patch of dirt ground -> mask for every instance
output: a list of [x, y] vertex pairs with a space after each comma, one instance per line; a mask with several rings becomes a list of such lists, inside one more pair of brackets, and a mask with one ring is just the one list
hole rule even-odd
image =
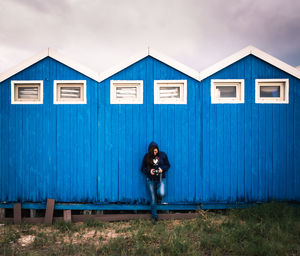
[[18, 244], [22, 246], [23, 247], [25, 247], [30, 245], [34, 242], [35, 238], [35, 236], [31, 235], [27, 235], [25, 236], [21, 236], [18, 240]]

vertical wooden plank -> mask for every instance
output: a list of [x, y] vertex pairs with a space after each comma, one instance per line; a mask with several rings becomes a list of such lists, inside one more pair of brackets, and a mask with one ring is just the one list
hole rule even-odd
[[[195, 99], [195, 103], [196, 109], [195, 113], [196, 127], [195, 125], [196, 133], [195, 148], [196, 152], [195, 157], [196, 157], [195, 164], [195, 181], [196, 185], [195, 198], [196, 202], [204, 201], [205, 196], [204, 195], [204, 187], [206, 184], [204, 180], [205, 174], [208, 168], [205, 169], [204, 160], [204, 154], [206, 155], [207, 151], [204, 151], [204, 138], [203, 134], [204, 126], [207, 127], [207, 123], [209, 123], [209, 120], [207, 118], [208, 109], [205, 109], [205, 115], [203, 110], [204, 108], [203, 98], [204, 82], [198, 82], [196, 88]], [[209, 162], [206, 159], [205, 163]], [[209, 98], [208, 94], [206, 98]], [[206, 118], [203, 117], [206, 116]]]
[[251, 191], [252, 187], [252, 161], [251, 157], [252, 149], [252, 142], [251, 144], [252, 136], [252, 109], [251, 107], [253, 103], [254, 105], [255, 99], [255, 93], [254, 89], [255, 85], [255, 81], [252, 77], [252, 72], [253, 58], [254, 57], [250, 56], [248, 65], [246, 65], [245, 70], [245, 92], [246, 100], [248, 97], [249, 101], [245, 104], [245, 161], [245, 182], [244, 180], [245, 188], [245, 202], [248, 202], [252, 200], [252, 195]]
[[[102, 171], [104, 171], [104, 185], [105, 199], [111, 199], [115, 197], [112, 192], [114, 188], [112, 182], [112, 175], [116, 175], [112, 168], [111, 164], [112, 160], [112, 144], [111, 140], [112, 132], [112, 125], [111, 118], [114, 118], [113, 115], [115, 112], [112, 110], [117, 106], [110, 105], [110, 87], [109, 80], [107, 80], [104, 85], [105, 91], [104, 97], [105, 105], [105, 134], [104, 138], [105, 142], [105, 146], [102, 153], [101, 154], [105, 155], [103, 161], [103, 163], [99, 163], [99, 168], [106, 168]], [[118, 176], [113, 178], [118, 179]]]
[[238, 179], [239, 175], [237, 166], [240, 159], [238, 159], [238, 141], [240, 134], [240, 129], [243, 127], [242, 123], [239, 127], [238, 116], [238, 110], [241, 106], [241, 104], [236, 104], [232, 106], [231, 111], [232, 111], [230, 119], [231, 120], [230, 125], [230, 126], [231, 148], [229, 157], [230, 161], [230, 202], [237, 202], [238, 200]]
[[224, 109], [221, 103], [216, 106], [217, 124], [216, 122], [217, 132], [217, 143], [216, 147], [217, 149], [216, 153], [217, 157], [216, 181], [216, 190], [217, 200], [220, 201], [225, 200], [223, 199], [224, 191]]
[[227, 202], [230, 202], [230, 196], [231, 186], [233, 181], [231, 171], [231, 159], [235, 159], [237, 157], [231, 154], [232, 147], [231, 142], [232, 144], [231, 127], [231, 113], [233, 106], [230, 104], [222, 104], [222, 105], [224, 112], [224, 124], [222, 133], [224, 140], [224, 147], [223, 145], [224, 150], [222, 156], [221, 156], [223, 160], [223, 164], [224, 186], [223, 198], [222, 199]]
[[92, 114], [92, 118], [90, 118], [94, 121], [91, 123], [91, 148], [92, 156], [91, 161], [92, 163], [91, 168], [91, 172], [92, 170], [94, 177], [93, 175], [94, 193], [93, 191], [94, 198], [94, 202], [98, 202], [99, 201], [98, 194], [98, 168], [97, 164], [98, 150], [98, 144], [99, 140], [98, 133], [98, 109], [99, 107], [98, 102], [100, 98], [98, 94], [98, 85], [100, 88], [100, 83], [99, 85], [94, 80], [92, 89], [93, 88], [90, 93], [90, 98], [94, 99], [93, 100], [91, 104]]
[[147, 79], [148, 87], [146, 88], [146, 92], [143, 96], [147, 97], [147, 120], [145, 120], [146, 124], [147, 135], [146, 138], [147, 150], [148, 148], [148, 144], [152, 141], [154, 140], [154, 124], [153, 120], [154, 116], [154, 92], [153, 94], [154, 86], [154, 80], [158, 78], [154, 72], [154, 60], [151, 56], [151, 58], [149, 58], [149, 65], [147, 65]]
[[[212, 138], [215, 134], [212, 131], [210, 127], [212, 123], [212, 109], [210, 91], [210, 80], [208, 79], [203, 80], [200, 85], [202, 96], [200, 93], [201, 99], [202, 104], [198, 108], [203, 117], [202, 123], [199, 124], [203, 126], [201, 136], [202, 139], [200, 149], [202, 148], [203, 160], [203, 171], [202, 188], [203, 194], [202, 199], [204, 202], [208, 202], [210, 193], [211, 180], [215, 178], [212, 171], [210, 164], [212, 163], [212, 155], [210, 154], [212, 143]], [[202, 110], [200, 109], [202, 105]]]
[[198, 84], [194, 81], [192, 79], [188, 79], [188, 107], [187, 105], [188, 111], [188, 120], [189, 125], [188, 127], [189, 149], [189, 154], [190, 158], [188, 170], [189, 170], [188, 181], [189, 186], [188, 195], [188, 202], [192, 203], [195, 201], [196, 185], [197, 180], [196, 179], [196, 170], [200, 170], [196, 168], [196, 143], [197, 139], [196, 130], [196, 121], [198, 117], [196, 119], [196, 107], [195, 103], [196, 99], [196, 95], [198, 88]]
[[273, 164], [272, 166], [273, 158], [273, 112], [273, 107], [271, 104], [266, 106], [266, 112], [265, 110], [266, 115], [265, 117], [266, 123], [265, 130], [266, 128], [265, 134], [266, 138], [265, 139], [266, 154], [265, 155], [265, 200], [269, 201], [270, 200], [272, 199], [272, 176]]
[[[219, 153], [217, 150], [217, 108], [216, 104], [211, 104], [210, 107], [210, 123], [209, 127], [210, 129], [208, 134], [210, 139], [209, 155], [210, 159], [209, 158], [210, 164], [210, 169], [207, 173], [208, 176], [209, 174], [209, 179], [210, 183], [209, 185], [208, 202], [216, 201], [217, 199], [217, 178], [218, 180], [217, 173], [217, 162], [219, 157]], [[210, 84], [209, 87], [210, 89]]]
[[18, 203], [14, 204], [14, 213], [13, 211], [14, 217], [14, 224], [21, 224], [21, 203]]
[[290, 77], [289, 82], [290, 89], [289, 90], [289, 102], [287, 110], [287, 126], [288, 124], [287, 133], [287, 198], [290, 200], [294, 200], [294, 186], [295, 182], [294, 171], [294, 160], [293, 162], [294, 154], [294, 146], [295, 142], [294, 129], [294, 108], [295, 104], [294, 100], [295, 86], [295, 79], [296, 78]]
[[259, 138], [258, 140], [259, 130], [258, 124], [259, 116], [259, 111], [258, 104], [253, 103], [252, 106], [252, 141], [251, 139], [252, 147], [252, 152], [251, 156], [252, 168], [251, 170], [252, 174], [252, 179], [253, 177], [251, 196], [252, 200], [258, 200], [259, 182], [259, 170], [258, 166], [259, 152]]
[[274, 104], [273, 109], [273, 159], [273, 170], [272, 189], [272, 197], [273, 201], [278, 199], [280, 194], [279, 189], [279, 185], [281, 177], [279, 177], [279, 172], [280, 174], [279, 167], [279, 139], [280, 129], [279, 112], [279, 108], [278, 104]]
[[125, 142], [124, 153], [122, 153], [126, 156], [128, 153], [130, 157], [125, 157], [125, 166], [127, 166], [123, 168], [127, 169], [127, 171], [125, 177], [125, 183], [126, 185], [124, 190], [124, 194], [123, 196], [125, 201], [130, 201], [128, 202], [132, 203], [132, 196], [133, 198], [132, 191], [133, 161], [132, 162], [133, 151], [133, 147], [135, 147], [132, 142], [133, 142], [133, 136], [135, 136], [132, 129], [133, 129], [133, 111], [138, 107], [137, 105], [131, 106], [133, 105], [128, 105], [126, 109], [126, 115], [127, 131], [125, 137]]
[[8, 165], [8, 170], [10, 170], [8, 173], [8, 179], [10, 191], [8, 198], [8, 201], [15, 201], [17, 200], [16, 195], [16, 180], [17, 174], [15, 162], [16, 162], [15, 156], [16, 150], [16, 133], [15, 129], [16, 125], [16, 108], [19, 106], [14, 105], [10, 105], [9, 118], [9, 146], [8, 151], [9, 149], [8, 160], [9, 158]]
[[44, 222], [46, 225], [51, 225], [53, 221], [53, 216], [55, 201], [55, 199], [48, 199], [47, 202], [46, 211], [45, 215]]
[[294, 175], [295, 179], [294, 184], [294, 198], [299, 201], [300, 199], [300, 171], [299, 173], [300, 167], [300, 116], [300, 82], [298, 79], [296, 83], [294, 86], [294, 98], [295, 96], [294, 103], [294, 154]]
[[287, 115], [286, 111], [287, 109], [287, 105], [285, 104], [280, 104], [280, 127], [279, 144], [280, 142], [279, 149], [280, 158], [279, 167], [280, 183], [279, 181], [280, 199], [282, 200], [287, 200], [287, 179], [286, 181], [288, 169], [286, 169], [287, 165]]
[[105, 88], [106, 82], [101, 82], [97, 87], [98, 96], [97, 99], [97, 131], [98, 137], [96, 147], [97, 145], [97, 159], [96, 163], [97, 173], [97, 179], [98, 201], [100, 202], [104, 202], [105, 198], [105, 170], [106, 168], [104, 159], [105, 139], [104, 134], [105, 136], [106, 126], [106, 118], [105, 111], [106, 107], [105, 96]]
[[[116, 141], [114, 137], [113, 139], [114, 143], [112, 144], [115, 145], [116, 149], [115, 151], [119, 152], [118, 158], [119, 162], [118, 163], [118, 167], [114, 176], [114, 177], [118, 176], [118, 184], [114, 184], [117, 190], [117, 194], [115, 200], [122, 200], [125, 194], [126, 180], [126, 176], [127, 168], [125, 164], [126, 159], [125, 150], [126, 147], [125, 142], [126, 135], [125, 131], [127, 126], [128, 126], [127, 121], [126, 112], [125, 108], [128, 106], [122, 105], [118, 105], [119, 124], [118, 129], [118, 136], [115, 136], [120, 140]], [[114, 155], [114, 149], [112, 153]], [[113, 124], [114, 126], [114, 121]], [[126, 125], [121, 125], [124, 124]]]
[[2, 105], [1, 110], [3, 114], [0, 117], [0, 118], [3, 117], [3, 124], [1, 128], [2, 138], [3, 147], [2, 145], [0, 148], [2, 157], [1, 168], [1, 173], [2, 185], [0, 191], [0, 193], [3, 193], [2, 197], [4, 202], [5, 198], [10, 198], [10, 194], [12, 187], [10, 187], [11, 185], [10, 179], [11, 174], [9, 173], [4, 172], [4, 170], [10, 170], [9, 167], [9, 163], [10, 141], [10, 136], [11, 136], [9, 127], [11, 107], [10, 100], [11, 99], [10, 94], [10, 80], [6, 80], [6, 82], [2, 83], [0, 88], [1, 92], [2, 92], [0, 96], [2, 99]]
[[258, 168], [257, 172], [259, 173], [258, 186], [258, 193], [257, 197], [259, 201], [263, 201], [266, 199], [264, 198], [266, 186], [264, 180], [265, 182], [265, 171], [266, 173], [265, 166], [266, 158], [265, 156], [267, 144], [266, 146], [266, 128], [265, 124], [266, 118], [265, 112], [266, 114], [266, 106], [260, 103], [259, 108], [259, 116], [258, 120], [259, 124], [258, 135], [258, 139], [259, 143], [258, 148]]
[[122, 105], [111, 105], [111, 144], [112, 148], [111, 153], [111, 177], [109, 178], [111, 183], [111, 199], [114, 201], [118, 201], [120, 197], [123, 190], [124, 181], [123, 179], [125, 170], [123, 168], [124, 155], [122, 155], [122, 149], [124, 144], [125, 146], [124, 139], [124, 133], [125, 135], [124, 128], [125, 130], [124, 123], [124, 115], [122, 111]]
[[30, 218], [35, 218], [36, 216], [36, 210], [34, 209], [30, 209]]
[[0, 219], [1, 221], [4, 220], [5, 216], [5, 208], [0, 208]]
[[64, 221], [67, 222], [72, 222], [72, 219], [71, 210], [65, 210], [63, 211], [64, 215]]

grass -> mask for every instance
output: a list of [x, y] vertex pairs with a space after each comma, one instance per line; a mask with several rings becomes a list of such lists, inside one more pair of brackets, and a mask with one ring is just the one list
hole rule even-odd
[[200, 211], [200, 217], [188, 220], [159, 221], [155, 226], [149, 220], [138, 220], [123, 222], [105, 223], [90, 219], [82, 223], [75, 223], [56, 222], [52, 227], [41, 225], [7, 225], [0, 227], [0, 255], [7, 255], [91, 255], [300, 255], [300, 208], [282, 203], [268, 203], [253, 208], [218, 211]]

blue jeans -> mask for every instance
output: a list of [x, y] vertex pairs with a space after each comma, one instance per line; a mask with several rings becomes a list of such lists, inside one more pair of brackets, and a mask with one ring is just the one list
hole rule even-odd
[[157, 218], [157, 196], [160, 196], [162, 199], [165, 195], [166, 189], [166, 183], [165, 178], [161, 179], [161, 181], [153, 181], [148, 178], [147, 179], [147, 183], [151, 198], [151, 204], [152, 218]]

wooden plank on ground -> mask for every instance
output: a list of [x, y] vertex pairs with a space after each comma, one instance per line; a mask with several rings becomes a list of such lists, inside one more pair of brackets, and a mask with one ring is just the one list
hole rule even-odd
[[48, 199], [47, 202], [45, 217], [44, 222], [47, 225], [51, 225], [53, 221], [53, 216], [55, 201], [55, 199]]
[[[91, 218], [96, 220], [105, 222], [122, 221], [138, 219], [146, 219], [150, 220], [151, 218], [151, 214], [105, 214], [101, 215], [90, 215], [92, 216], [84, 215], [72, 215], [72, 218], [73, 222], [81, 222], [87, 219]], [[173, 219], [171, 220], [180, 219], [188, 219], [195, 218], [201, 215], [198, 214], [200, 213], [176, 213], [174, 214], [158, 214], [158, 219], [160, 220], [164, 220]]]
[[65, 210], [63, 211], [64, 215], [64, 221], [67, 222], [72, 222], [72, 219], [71, 210]]
[[15, 204], [14, 205], [14, 209], [13, 213], [14, 217], [14, 224], [20, 224], [21, 222], [21, 203], [17, 203]]
[[[151, 214], [102, 214], [98, 215], [72, 215], [72, 221], [75, 222], [82, 222], [87, 219], [94, 219], [99, 221], [108, 222], [121, 221], [125, 221], [137, 219], [151, 220]], [[201, 214], [197, 213], [173, 213], [169, 214], [158, 214], [158, 219], [161, 220], [169, 220], [188, 219], [195, 218], [201, 216]], [[39, 217], [31, 218], [26, 217], [21, 220], [25, 223], [41, 223], [45, 222], [43, 217]], [[54, 217], [53, 220], [56, 221], [61, 221], [65, 219], [62, 217]], [[12, 222], [14, 218], [4, 218], [5, 223], [6, 222]]]

